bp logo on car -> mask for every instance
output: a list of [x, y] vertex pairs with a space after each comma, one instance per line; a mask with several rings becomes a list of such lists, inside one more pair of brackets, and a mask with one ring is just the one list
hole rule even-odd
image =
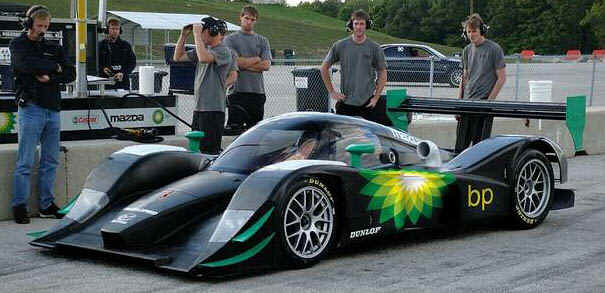
[[15, 115], [12, 113], [6, 112], [2, 112], [4, 113], [0, 113], [0, 133], [4, 134], [7, 133], [11, 133], [15, 126]]
[[165, 116], [163, 111], [159, 109], [155, 111], [152, 116], [152, 119], [155, 124], [161, 124], [164, 120]]

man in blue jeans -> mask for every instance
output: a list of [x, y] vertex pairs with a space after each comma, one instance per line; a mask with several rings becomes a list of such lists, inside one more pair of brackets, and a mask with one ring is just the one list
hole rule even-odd
[[49, 10], [45, 7], [40, 5], [34, 5], [28, 11], [23, 25], [27, 31], [12, 40], [9, 46], [11, 53], [11, 61], [15, 75], [16, 99], [18, 106], [18, 154], [14, 182], [14, 194], [12, 202], [13, 212], [15, 223], [26, 224], [30, 222], [27, 212], [27, 203], [31, 190], [30, 177], [37, 145], [40, 144], [40, 158], [38, 174], [38, 188], [40, 204], [40, 216], [62, 218], [54, 201], [53, 190], [60, 145], [60, 84], [72, 82], [75, 78], [75, 71], [71, 65], [67, 64], [63, 48], [58, 45], [45, 40], [44, 35], [49, 26], [51, 17]]

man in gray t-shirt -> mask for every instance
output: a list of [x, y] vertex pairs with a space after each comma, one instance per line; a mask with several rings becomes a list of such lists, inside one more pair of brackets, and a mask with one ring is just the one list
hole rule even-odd
[[215, 59], [213, 63], [200, 63], [196, 50], [191, 50], [187, 52], [187, 58], [196, 64], [196, 71], [194, 85], [194, 92], [197, 102], [195, 111], [213, 111], [224, 112], [225, 108], [226, 92], [226, 77], [232, 66], [232, 58], [230, 50], [223, 44], [219, 44], [214, 47], [207, 47], [208, 53], [214, 55]]
[[498, 80], [498, 70], [505, 70], [504, 56], [503, 51], [498, 44], [488, 39], [484, 39], [483, 43], [477, 44], [471, 43], [465, 47], [463, 51], [462, 62], [465, 72], [464, 79], [465, 83], [459, 87], [464, 88], [463, 99], [474, 100], [492, 100], [496, 98], [496, 94], [491, 96], [492, 91]]
[[270, 51], [269, 41], [263, 36], [254, 32], [254, 25], [258, 18], [258, 11], [253, 6], [245, 6], [241, 12], [240, 18], [241, 30], [233, 33], [225, 37], [224, 44], [237, 53], [237, 64], [239, 68], [238, 77], [235, 83], [233, 93], [229, 95], [228, 99], [229, 105], [229, 118], [226, 130], [235, 133], [244, 129], [251, 127], [263, 119], [264, 115], [264, 104], [266, 100], [263, 72], [269, 70], [272, 58]]
[[[348, 26], [352, 32], [352, 36], [338, 41], [332, 46], [324, 60], [320, 69], [323, 81], [332, 98], [338, 101], [336, 105], [336, 113], [351, 116], [360, 116], [368, 120], [387, 125], [392, 125], [386, 114], [386, 100], [379, 98], [386, 83], [386, 66], [384, 53], [378, 44], [367, 38], [365, 33], [369, 26], [369, 15], [361, 9], [352, 13]], [[331, 66], [338, 62], [341, 66], [341, 81], [340, 92], [335, 91], [332, 84], [329, 71]], [[378, 80], [376, 73], [378, 71]]]
[[[225, 116], [224, 112], [225, 108], [226, 82], [227, 75], [233, 67], [233, 60], [231, 52], [222, 42], [222, 36], [226, 31], [226, 22], [210, 17], [202, 18], [202, 24], [189, 25], [183, 28], [176, 47], [173, 59], [178, 62], [196, 62], [196, 71], [194, 85], [194, 95], [198, 101], [193, 115], [192, 130], [204, 131], [205, 135], [200, 144], [200, 151], [209, 154], [218, 154], [220, 150]], [[185, 42], [192, 30], [197, 49], [188, 52], [184, 52]]]
[[[487, 28], [478, 14], [471, 14], [463, 24], [464, 33], [466, 37], [471, 43], [464, 48], [462, 57], [463, 73], [463, 77], [459, 87], [458, 96], [459, 99], [475, 100], [495, 100], [499, 92], [506, 80], [506, 75], [503, 50], [498, 44], [486, 38]], [[489, 116], [469, 115], [464, 115], [458, 118], [457, 137], [455, 149], [460, 152], [469, 146], [471, 143], [476, 144], [482, 140], [490, 137], [493, 121], [493, 117]]]
[[238, 76], [239, 68], [237, 65], [237, 60], [238, 56], [236, 52], [230, 49], [232, 58], [231, 68], [229, 70], [225, 84], [226, 92], [227, 95], [233, 93], [234, 86], [235, 82], [236, 81]]

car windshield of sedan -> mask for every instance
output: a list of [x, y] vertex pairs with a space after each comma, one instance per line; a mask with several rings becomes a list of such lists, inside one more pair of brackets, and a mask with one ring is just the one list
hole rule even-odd
[[428, 50], [431, 52], [437, 56], [437, 57], [442, 58], [448, 58], [445, 55], [440, 52], [433, 49], [434, 50]]
[[319, 151], [321, 143], [320, 137], [317, 132], [302, 130], [257, 129], [252, 132], [244, 134], [231, 144], [216, 160], [209, 170], [218, 170], [241, 173], [249, 173], [268, 165], [288, 160], [307, 159], [316, 159], [320, 157], [325, 157]]

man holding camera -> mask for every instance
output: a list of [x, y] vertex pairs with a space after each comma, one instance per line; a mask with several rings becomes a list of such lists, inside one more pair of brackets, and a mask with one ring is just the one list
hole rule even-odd
[[115, 78], [116, 84], [112, 86], [107, 86], [108, 89], [130, 89], [129, 79], [128, 76], [133, 71], [136, 66], [136, 57], [130, 44], [120, 38], [122, 30], [120, 21], [116, 18], [108, 18], [106, 32], [106, 38], [99, 42], [99, 59], [98, 70], [101, 77]]
[[30, 177], [37, 145], [40, 144], [40, 159], [38, 173], [38, 187], [40, 206], [40, 216], [62, 218], [54, 201], [53, 188], [58, 162], [60, 143], [60, 110], [61, 102], [60, 85], [75, 80], [75, 69], [68, 64], [62, 47], [54, 43], [45, 40], [44, 35], [49, 28], [51, 17], [50, 11], [43, 5], [34, 5], [27, 11], [26, 18], [23, 24], [26, 31], [10, 41], [11, 61], [15, 76], [16, 98], [18, 106], [18, 154], [15, 171], [14, 184], [14, 193], [12, 203], [13, 212], [15, 223], [26, 224], [30, 222], [27, 211], [28, 198], [31, 191]]
[[[200, 143], [200, 152], [208, 154], [218, 154], [221, 149], [221, 143], [225, 120], [226, 84], [227, 76], [233, 67], [233, 60], [231, 51], [221, 42], [227, 28], [226, 23], [222, 20], [211, 17], [204, 17], [201, 24], [190, 25], [183, 28], [176, 46], [173, 58], [175, 62], [197, 62], [194, 85], [194, 95], [197, 99], [197, 105], [193, 115], [193, 129], [203, 131], [205, 136]], [[195, 50], [185, 52], [185, 42], [192, 31], [195, 43]]]

